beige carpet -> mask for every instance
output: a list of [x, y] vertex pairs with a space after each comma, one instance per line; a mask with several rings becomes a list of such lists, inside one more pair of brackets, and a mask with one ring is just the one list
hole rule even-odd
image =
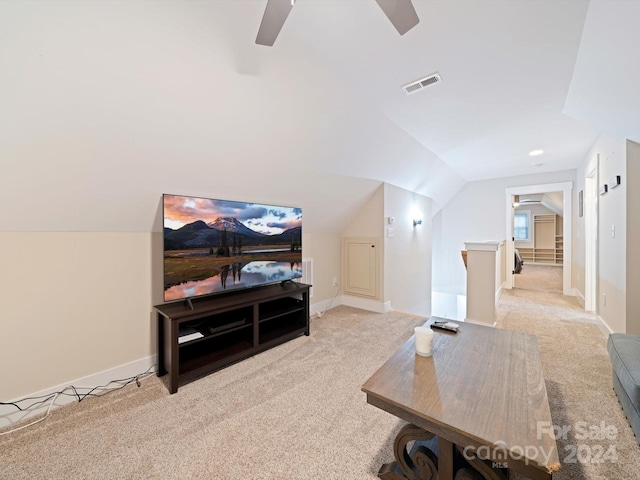
[[[300, 338], [180, 388], [176, 395], [169, 395], [161, 380], [150, 376], [139, 388], [131, 386], [102, 398], [89, 400], [54, 411], [50, 418], [34, 427], [0, 438], [0, 479], [7, 479], [291, 479], [374, 479], [380, 465], [393, 459], [391, 445], [402, 423], [391, 415], [368, 405], [359, 387], [412, 333], [413, 328], [424, 320], [395, 313], [377, 314], [340, 306], [312, 322], [312, 336]], [[604, 339], [590, 317], [562, 298], [546, 298], [544, 304], [535, 303], [536, 292], [515, 290], [504, 294], [498, 310], [500, 326], [538, 335], [554, 423], [571, 424], [583, 419], [590, 424], [614, 424], [619, 431], [615, 442], [597, 442], [615, 448], [619, 460], [614, 464], [564, 464], [556, 479], [612, 479], [635, 478], [628, 472], [640, 472], [640, 450], [611, 389], [611, 377]], [[559, 442], [561, 460], [566, 456], [563, 442]]]
[[520, 289], [558, 293], [562, 293], [562, 282], [563, 270], [562, 266], [554, 266], [538, 265], [526, 262], [523, 266], [521, 273], [514, 275], [514, 287]]
[[[640, 447], [620, 407], [612, 387], [612, 374], [605, 339], [592, 315], [583, 311], [575, 298], [547, 292], [515, 289], [504, 293], [498, 306], [498, 327], [529, 333], [538, 336], [546, 386], [554, 425], [571, 427], [566, 439], [559, 438], [557, 442], [562, 468], [553, 479], [640, 479]], [[577, 438], [580, 434], [575, 428], [581, 426], [580, 421], [589, 426], [613, 426], [617, 432], [615, 440], [589, 439]], [[607, 452], [617, 455], [616, 463], [612, 463]], [[513, 474], [512, 479], [523, 478]]]

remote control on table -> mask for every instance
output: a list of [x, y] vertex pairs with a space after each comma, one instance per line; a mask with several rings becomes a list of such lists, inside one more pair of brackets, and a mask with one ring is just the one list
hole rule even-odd
[[459, 325], [455, 323], [448, 321], [435, 321], [431, 326], [432, 330], [434, 328], [453, 332], [457, 332], [459, 327]]

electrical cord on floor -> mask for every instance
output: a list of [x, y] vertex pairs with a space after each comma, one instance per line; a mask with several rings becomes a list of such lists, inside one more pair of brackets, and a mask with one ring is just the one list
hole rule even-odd
[[337, 290], [336, 289], [336, 293], [334, 296], [331, 300], [329, 304], [325, 309], [323, 312], [317, 312], [317, 317], [320, 318], [331, 308], [331, 306], [337, 297], [339, 293], [340, 289], [338, 284], [336, 284]]
[[[30, 423], [4, 432], [0, 432], [0, 436], [10, 434], [39, 423], [47, 418], [57, 398], [62, 395], [75, 397], [79, 403], [88, 397], [99, 397], [111, 392], [121, 389], [134, 382], [139, 388], [141, 385], [140, 380], [152, 374], [153, 366], [150, 366], [146, 371], [129, 378], [113, 380], [104, 385], [93, 387], [78, 387], [71, 385], [65, 387], [60, 391], [40, 396], [22, 398], [13, 402], [0, 402], [0, 405], [14, 406], [20, 411], [26, 411], [49, 402], [47, 410], [43, 417]], [[20, 406], [21, 403], [30, 400], [37, 400], [26, 406]], [[78, 390], [89, 390], [84, 394]], [[113, 384], [117, 384], [117, 386], [110, 386]], [[72, 393], [67, 393], [70, 389]]]

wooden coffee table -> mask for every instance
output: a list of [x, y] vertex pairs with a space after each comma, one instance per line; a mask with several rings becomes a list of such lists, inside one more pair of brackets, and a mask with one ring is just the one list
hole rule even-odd
[[[457, 334], [434, 331], [434, 352], [432, 357], [416, 356], [413, 336], [361, 387], [367, 395], [367, 402], [409, 422], [398, 434], [394, 446], [396, 461], [381, 468], [378, 476], [383, 479], [421, 479], [456, 480], [481, 478], [498, 480], [506, 478], [510, 469], [533, 479], [549, 479], [560, 467], [555, 439], [547, 432], [552, 423], [536, 337], [528, 334], [460, 322], [460, 328]], [[407, 449], [411, 441], [414, 446], [410, 453]], [[432, 317], [428, 323], [438, 318]]]

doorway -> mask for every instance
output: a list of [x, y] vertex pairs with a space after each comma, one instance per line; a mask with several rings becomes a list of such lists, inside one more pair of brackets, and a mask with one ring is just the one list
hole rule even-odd
[[563, 260], [564, 246], [563, 223], [563, 191], [515, 196], [513, 217], [514, 225], [514, 245], [516, 258], [521, 262], [520, 267], [516, 264], [513, 287], [518, 289], [540, 291], [563, 294]]
[[[572, 182], [559, 183], [505, 188], [506, 202], [506, 258], [515, 259], [515, 249], [513, 219], [515, 197], [537, 194], [543, 194], [555, 192], [562, 192], [562, 209], [563, 215], [561, 220], [563, 236], [562, 257], [560, 261], [562, 265], [562, 294], [567, 295], [572, 295], [571, 280], [571, 259], [572, 237], [571, 233], [572, 217]], [[508, 261], [505, 268], [505, 288], [510, 289], [514, 287], [514, 264]]]

